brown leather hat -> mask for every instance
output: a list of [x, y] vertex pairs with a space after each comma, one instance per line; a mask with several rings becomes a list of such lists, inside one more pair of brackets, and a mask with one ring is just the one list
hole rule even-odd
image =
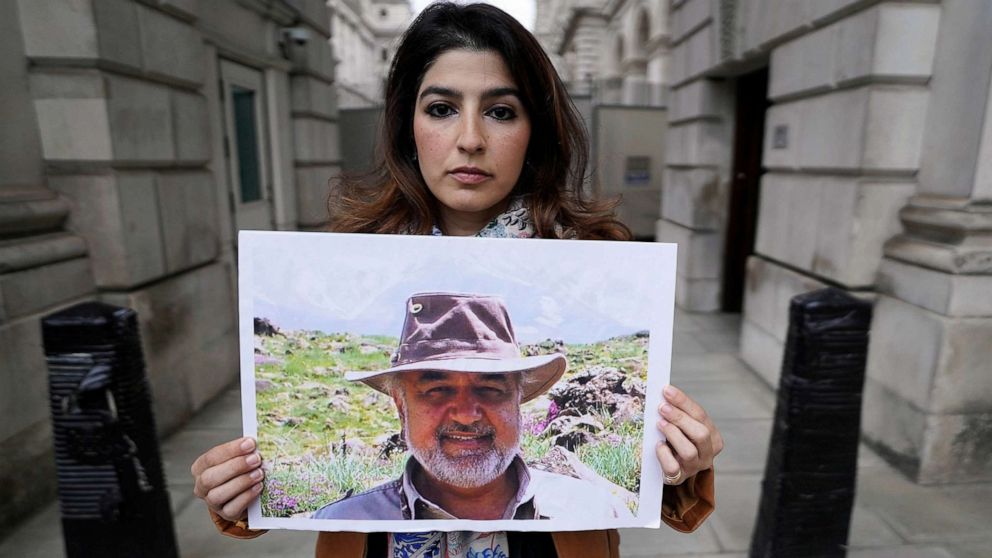
[[565, 372], [567, 362], [563, 354], [556, 354], [525, 357], [521, 355], [505, 305], [499, 297], [474, 294], [442, 293], [420, 293], [409, 297], [406, 306], [406, 315], [399, 346], [392, 359], [390, 368], [379, 371], [345, 373], [348, 380], [361, 381], [384, 393], [386, 375], [399, 372], [429, 370], [474, 373], [501, 373], [520, 372], [524, 374], [522, 402], [529, 401], [548, 391]]

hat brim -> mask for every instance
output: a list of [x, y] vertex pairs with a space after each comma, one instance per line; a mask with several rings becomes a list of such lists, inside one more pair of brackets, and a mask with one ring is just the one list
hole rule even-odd
[[380, 392], [388, 394], [385, 385], [387, 375], [401, 372], [424, 371], [437, 371], [471, 373], [510, 373], [519, 372], [524, 374], [523, 391], [521, 402], [527, 402], [547, 392], [563, 375], [567, 367], [567, 360], [563, 354], [554, 354], [502, 359], [470, 358], [457, 358], [428, 360], [396, 366], [385, 370], [364, 372], [346, 372], [345, 379], [352, 381], [361, 381]]

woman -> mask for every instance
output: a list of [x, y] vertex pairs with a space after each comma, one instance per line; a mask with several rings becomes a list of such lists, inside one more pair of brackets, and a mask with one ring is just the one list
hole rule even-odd
[[[509, 15], [490, 5], [439, 3], [425, 9], [404, 36], [396, 54], [385, 89], [385, 110], [380, 140], [380, 167], [364, 181], [344, 183], [330, 201], [330, 231], [345, 232], [629, 240], [630, 231], [613, 217], [613, 205], [585, 200], [580, 193], [589, 149], [584, 129], [561, 81], [535, 38]], [[655, 450], [667, 484], [663, 501], [663, 521], [679, 531], [692, 531], [713, 510], [713, 459], [723, 447], [721, 435], [701, 407], [678, 389], [667, 385], [657, 425], [669, 441]], [[262, 491], [261, 459], [251, 439], [238, 439], [210, 450], [192, 464], [196, 495], [205, 500], [219, 529], [234, 537], [252, 537], [261, 533], [247, 530], [244, 521], [248, 504]], [[618, 556], [618, 534], [614, 530], [571, 533], [498, 533], [485, 536], [510, 557], [540, 556], [579, 557]], [[399, 556], [409, 540], [401, 535], [366, 535], [358, 533], [320, 533], [316, 556]], [[423, 534], [417, 541], [429, 540], [443, 557], [456, 547], [476, 549], [477, 534]]]

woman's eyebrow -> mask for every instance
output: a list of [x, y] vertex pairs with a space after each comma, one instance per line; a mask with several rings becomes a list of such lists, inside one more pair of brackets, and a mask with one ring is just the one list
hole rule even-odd
[[463, 94], [456, 90], [439, 86], [427, 86], [420, 95], [420, 100], [430, 95], [437, 95], [445, 97], [462, 98]]
[[483, 93], [482, 98], [486, 99], [507, 96], [513, 96], [520, 98], [519, 92], [516, 88], [510, 87], [500, 87], [487, 90]]
[[[440, 86], [427, 86], [420, 95], [420, 100], [430, 95], [436, 95], [444, 97], [448, 97], [457, 99], [461, 99], [465, 96], [462, 92], [451, 88]], [[483, 99], [495, 98], [505, 96], [514, 96], [520, 98], [519, 91], [513, 87], [498, 87], [484, 91], [482, 95]]]

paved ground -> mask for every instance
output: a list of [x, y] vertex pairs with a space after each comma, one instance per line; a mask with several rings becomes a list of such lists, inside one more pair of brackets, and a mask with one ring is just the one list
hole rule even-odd
[[[667, 556], [687, 558], [746, 557], [759, 498], [759, 490], [774, 408], [774, 392], [736, 357], [738, 324], [736, 315], [677, 314], [674, 348], [673, 381], [702, 403], [712, 415], [725, 436], [726, 448], [717, 460], [717, 511], [696, 533], [684, 535], [668, 530], [626, 530], [622, 536], [621, 554], [628, 558]], [[922, 487], [910, 482], [862, 445], [856, 505], [854, 513], [849, 556], [859, 558], [992, 557], [992, 484], [975, 484], [944, 487]], [[201, 503], [193, 499], [189, 465], [205, 449], [240, 435], [240, 404], [237, 390], [227, 392], [163, 445], [163, 457], [170, 486], [178, 538], [183, 558], [249, 558], [257, 556], [312, 557], [315, 534], [303, 532], [273, 532], [253, 541], [238, 541], [217, 535]], [[57, 505], [52, 504], [0, 543], [0, 558], [62, 558], [63, 554]]]

